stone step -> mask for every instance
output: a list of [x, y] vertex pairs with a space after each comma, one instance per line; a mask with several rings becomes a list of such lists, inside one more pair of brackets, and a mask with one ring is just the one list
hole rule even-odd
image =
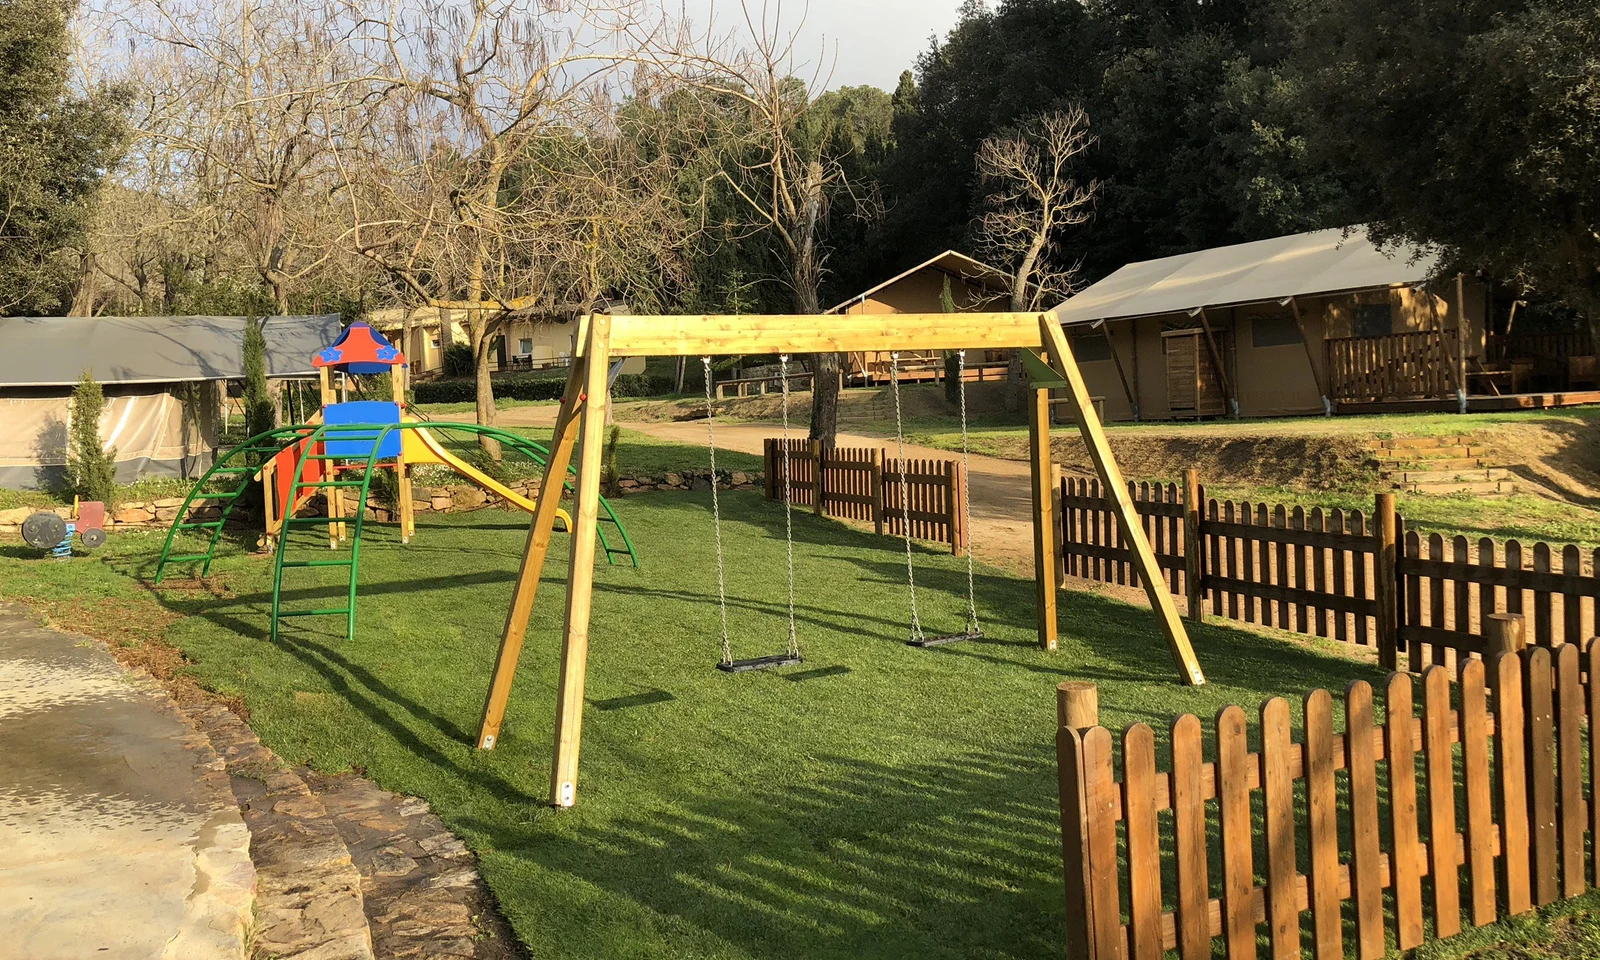
[[318, 960], [374, 960], [375, 954], [366, 916], [361, 879], [344, 840], [324, 806], [297, 772], [288, 768], [235, 714], [218, 704], [200, 703], [187, 708], [191, 722], [207, 736], [233, 778], [233, 791], [251, 835], [250, 853], [256, 867], [257, 891], [255, 953], [264, 957], [314, 957]]
[[1515, 482], [1508, 480], [1435, 483], [1412, 483], [1403, 485], [1399, 488], [1404, 492], [1433, 495], [1470, 494], [1484, 496], [1502, 495], [1515, 492]]
[[1510, 478], [1510, 472], [1503, 468], [1476, 468], [1470, 469], [1416, 470], [1403, 471], [1390, 475], [1390, 479], [1403, 483], [1434, 484], [1445, 484], [1459, 482], [1480, 482], [1505, 480]]

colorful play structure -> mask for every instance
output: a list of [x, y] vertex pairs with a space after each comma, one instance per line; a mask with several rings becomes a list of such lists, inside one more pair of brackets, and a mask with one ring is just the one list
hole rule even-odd
[[[535, 515], [538, 503], [450, 451], [439, 437], [452, 434], [476, 441], [489, 439], [547, 469], [551, 458], [547, 448], [514, 433], [476, 424], [430, 421], [421, 418], [406, 405], [406, 357], [366, 323], [356, 322], [313, 357], [313, 365], [320, 373], [320, 410], [306, 421], [264, 432], [223, 453], [192, 488], [169, 529], [153, 579], [159, 584], [171, 565], [199, 565], [199, 576], [207, 576], [231, 515], [256, 484], [261, 484], [265, 537], [275, 559], [270, 635], [276, 640], [283, 619], [313, 616], [345, 616], [347, 639], [354, 636], [359, 564], [368, 503], [376, 477], [389, 470], [395, 478], [396, 519], [403, 544], [416, 535], [412, 491], [414, 470], [421, 467], [442, 466], [516, 508]], [[342, 567], [348, 571], [348, 590], [342, 606], [286, 610], [283, 605], [285, 571]], [[600, 532], [601, 547], [608, 564], [626, 556], [637, 568], [638, 558], [628, 534], [609, 503], [601, 497], [597, 507], [621, 546]], [[326, 527], [328, 547], [338, 556], [290, 560], [291, 547], [303, 547], [306, 539], [289, 536], [298, 527]], [[391, 386], [391, 400], [348, 399], [351, 390], [362, 391], [356, 376], [386, 376]], [[172, 553], [180, 532], [207, 537], [204, 551]], [[305, 507], [320, 494], [327, 508], [319, 515], [309, 515]], [[569, 532], [574, 527], [568, 512], [556, 505], [553, 514]]]

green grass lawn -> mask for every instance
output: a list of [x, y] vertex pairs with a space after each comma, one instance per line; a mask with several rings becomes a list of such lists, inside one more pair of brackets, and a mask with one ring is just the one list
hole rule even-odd
[[[801, 513], [795, 519], [799, 631], [807, 665], [781, 673], [729, 676], [713, 669], [719, 646], [708, 494], [653, 494], [620, 504], [645, 566], [598, 568], [579, 807], [559, 814], [545, 807], [567, 538], [558, 536], [498, 750], [479, 754], [471, 746], [525, 528], [521, 515], [491, 511], [421, 518], [417, 541], [402, 549], [387, 527], [369, 527], [355, 642], [342, 640], [340, 619], [293, 621], [276, 644], [267, 639], [270, 572], [264, 558], [230, 554], [215, 569], [225, 596], [176, 585], [155, 595], [180, 618], [166, 631], [206, 686], [245, 699], [261, 737], [288, 759], [329, 770], [361, 768], [386, 787], [425, 797], [482, 857], [482, 870], [535, 957], [1053, 957], [1061, 951], [1062, 910], [1052, 737], [1054, 684], [1067, 678], [1099, 681], [1106, 725], [1143, 720], [1160, 726], [1180, 710], [1211, 716], [1221, 706], [1378, 676], [1372, 666], [1290, 642], [1216, 625], [1195, 631], [1211, 684], [1181, 688], [1148, 612], [1092, 595], [1063, 594], [1062, 649], [1046, 654], [1033, 646], [1032, 583], [980, 568], [977, 602], [989, 639], [925, 652], [907, 647], [904, 559], [895, 542]], [[730, 622], [737, 657], [778, 652], [784, 640], [783, 513], [745, 493], [724, 495]], [[139, 599], [157, 537], [117, 534], [101, 557], [58, 566], [16, 548], [0, 559], [6, 591], [50, 600]], [[930, 630], [956, 627], [963, 616], [964, 564], [928, 550], [917, 555], [921, 613]], [[340, 589], [324, 569], [292, 581], [288, 606], [324, 606]]]
[[[270, 568], [265, 558], [232, 551], [218, 561], [209, 589], [179, 580], [152, 592], [143, 586], [159, 537], [119, 532], [100, 554], [57, 565], [20, 546], [0, 544], [0, 595], [50, 604], [68, 628], [75, 608], [100, 621], [163, 626], [204, 686], [243, 699], [261, 738], [290, 761], [330, 771], [358, 768], [387, 788], [424, 797], [481, 857], [481, 869], [532, 956], [595, 957], [1045, 958], [1061, 955], [1063, 921], [1053, 735], [1053, 685], [1068, 678], [1098, 681], [1105, 726], [1147, 721], [1160, 730], [1180, 711], [1210, 719], [1223, 704], [1254, 706], [1263, 698], [1380, 679], [1379, 670], [1325, 641], [1311, 645], [1213, 623], [1193, 632], [1210, 684], [1181, 688], [1148, 612], [1093, 594], [1063, 593], [1061, 650], [1048, 654], [1034, 647], [1032, 583], [980, 566], [976, 589], [987, 640], [930, 650], [907, 648], [904, 558], [897, 542], [798, 512], [795, 523], [799, 635], [808, 663], [784, 672], [730, 676], [713, 669], [719, 648], [709, 494], [649, 494], [620, 501], [644, 568], [598, 566], [578, 807], [559, 813], [545, 806], [568, 538], [557, 536], [498, 749], [479, 753], [471, 745], [526, 528], [523, 515], [492, 510], [420, 517], [417, 540], [401, 547], [390, 527], [373, 524], [363, 559], [357, 638], [344, 641], [341, 618], [292, 620], [276, 643], [269, 639]], [[785, 636], [783, 514], [751, 493], [723, 493], [730, 623], [736, 657], [778, 652]], [[1600, 937], [1588, 899], [1546, 923], [1523, 918], [1430, 950], [1429, 956], [1581, 957]], [[965, 564], [925, 549], [916, 554], [919, 607], [930, 631], [956, 627], [964, 614]], [[328, 605], [343, 589], [326, 569], [301, 571], [286, 593], [288, 608]], [[326, 549], [296, 543], [301, 557]]]

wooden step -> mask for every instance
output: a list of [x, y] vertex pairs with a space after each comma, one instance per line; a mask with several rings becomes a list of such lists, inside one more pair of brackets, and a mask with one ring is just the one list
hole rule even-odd
[[1515, 492], [1515, 482], [1508, 480], [1490, 480], [1492, 481], [1425, 483], [1407, 483], [1398, 488], [1405, 492], [1420, 494], [1435, 495], [1469, 494], [1483, 496], [1501, 495]]
[[1461, 458], [1423, 459], [1410, 458], [1380, 461], [1379, 470], [1380, 474], [1387, 477], [1396, 476], [1403, 472], [1427, 470], [1432, 471], [1467, 471], [1489, 469], [1493, 467], [1490, 461], [1480, 457], [1465, 457]]
[[1385, 449], [1374, 450], [1373, 455], [1380, 462], [1408, 462], [1438, 459], [1456, 459], [1482, 457], [1487, 453], [1484, 447], [1462, 445], [1419, 448]]
[[1370, 441], [1368, 445], [1370, 449], [1393, 450], [1427, 449], [1437, 447], [1452, 447], [1468, 445], [1470, 438], [1464, 436], [1454, 435], [1452, 436], [1394, 438]]
[[1418, 470], [1402, 471], [1390, 477], [1401, 483], [1422, 484], [1426, 485], [1460, 483], [1473, 483], [1511, 479], [1509, 471], [1503, 468], [1490, 468], [1432, 470]]

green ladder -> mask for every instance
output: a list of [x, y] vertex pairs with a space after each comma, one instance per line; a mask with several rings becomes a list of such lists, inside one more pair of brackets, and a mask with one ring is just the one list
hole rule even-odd
[[[303, 423], [263, 432], [224, 452], [193, 486], [177, 514], [165, 538], [153, 582], [160, 584], [170, 564], [202, 564], [198, 576], [208, 576], [226, 522], [261, 470], [261, 466], [248, 463], [252, 455], [268, 459], [310, 435], [314, 428]], [[178, 533], [209, 530], [207, 546], [202, 552], [178, 554], [172, 552]], [[222, 501], [224, 505], [217, 519], [201, 522], [191, 519], [195, 502], [201, 499], [211, 502]], [[202, 493], [215, 477], [238, 478], [233, 487], [219, 492]]]
[[[281, 620], [288, 618], [343, 615], [346, 619], [346, 640], [353, 640], [359, 563], [367, 501], [379, 461], [378, 453], [383, 440], [401, 426], [392, 424], [319, 424], [308, 438], [307, 450], [326, 449], [326, 441], [343, 439], [371, 441], [371, 448], [365, 459], [347, 455], [308, 452], [298, 459], [287, 500], [289, 504], [299, 503], [303, 491], [350, 489], [358, 490], [353, 516], [282, 517], [278, 547], [275, 556], [270, 641], [278, 640]], [[298, 610], [282, 610], [282, 587], [285, 569], [319, 569], [346, 568], [348, 575], [344, 606]], [[288, 561], [291, 534], [297, 528], [340, 524], [351, 524], [349, 554], [341, 558]], [[304, 479], [305, 465], [313, 461], [328, 462], [327, 479], [308, 481]], [[353, 466], [359, 461], [364, 468], [361, 480], [339, 480], [339, 466]]]

